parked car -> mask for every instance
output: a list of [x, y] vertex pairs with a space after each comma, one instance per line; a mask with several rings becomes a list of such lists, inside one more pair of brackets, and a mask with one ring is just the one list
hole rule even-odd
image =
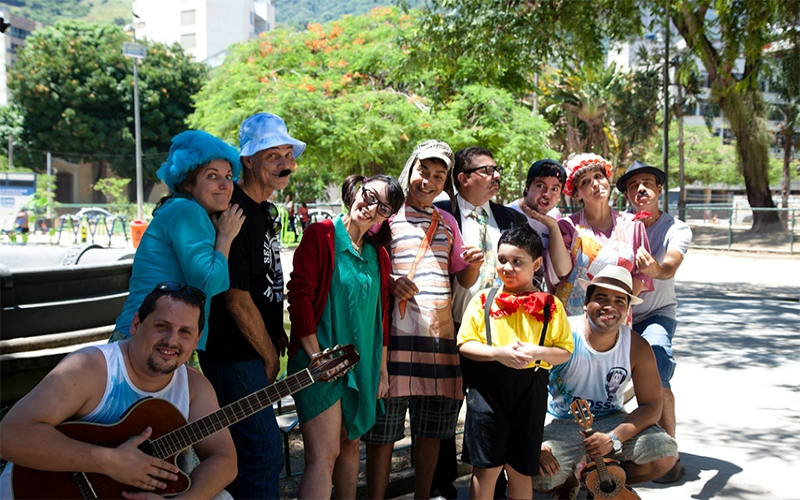
[[93, 221], [97, 219], [102, 215], [108, 220], [112, 215], [109, 211], [103, 208], [99, 207], [84, 207], [73, 215], [79, 219], [81, 219], [86, 215], [87, 219]]
[[310, 222], [319, 222], [323, 220], [329, 219], [333, 219], [335, 217], [335, 213], [325, 209], [315, 208], [309, 210], [309, 218]]

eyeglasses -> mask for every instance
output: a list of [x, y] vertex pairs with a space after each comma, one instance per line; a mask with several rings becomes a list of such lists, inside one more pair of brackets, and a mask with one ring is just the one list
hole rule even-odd
[[265, 211], [267, 216], [269, 229], [270, 234], [274, 235], [280, 232], [282, 225], [280, 220], [280, 216], [277, 206], [270, 202], [265, 202], [261, 204]]
[[369, 206], [377, 205], [377, 214], [385, 218], [388, 218], [392, 216], [394, 212], [392, 208], [380, 201], [376, 192], [366, 188], [362, 184], [361, 189], [362, 197], [365, 203]]
[[173, 281], [164, 281], [155, 286], [155, 290], [161, 291], [176, 292], [184, 291], [193, 298], [200, 301], [204, 306], [206, 298], [206, 294], [198, 288]]
[[472, 169], [463, 171], [463, 173], [468, 174], [480, 171], [482, 170], [484, 175], [491, 177], [496, 172], [501, 176], [504, 168], [497, 165], [485, 165], [478, 167]]

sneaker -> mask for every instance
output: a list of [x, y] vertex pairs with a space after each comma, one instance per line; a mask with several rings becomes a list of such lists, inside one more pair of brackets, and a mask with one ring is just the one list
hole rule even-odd
[[570, 474], [564, 484], [550, 492], [550, 497], [559, 500], [576, 500], [580, 489], [580, 484], [574, 475]]
[[659, 478], [652, 480], [656, 483], [667, 484], [674, 483], [678, 481], [684, 476], [686, 471], [679, 458], [674, 465], [669, 471]]

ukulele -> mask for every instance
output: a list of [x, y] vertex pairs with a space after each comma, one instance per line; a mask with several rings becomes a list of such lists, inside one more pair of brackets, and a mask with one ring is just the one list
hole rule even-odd
[[[637, 500], [641, 498], [626, 485], [626, 474], [617, 461], [601, 457], [593, 459], [595, 463], [584, 468], [581, 474], [583, 482], [596, 498], [619, 500]], [[587, 437], [595, 433], [592, 428], [593, 422], [593, 416], [590, 410], [590, 406], [587, 401], [581, 399], [571, 402], [570, 409], [572, 415]]]
[[[275, 402], [318, 381], [331, 381], [345, 374], [361, 358], [352, 344], [328, 349], [313, 357], [308, 368], [251, 394], [189, 424], [176, 407], [166, 400], [154, 398], [145, 398], [133, 404], [116, 424], [101, 424], [81, 422], [65, 422], [55, 427], [63, 434], [79, 441], [106, 447], [116, 447], [143, 432], [146, 427], [152, 427], [151, 437], [139, 446], [143, 452], [174, 464], [179, 453], [209, 436], [269, 407]], [[41, 471], [13, 464], [11, 481], [14, 499], [122, 499], [122, 492], [147, 491], [117, 482], [105, 475], [96, 473]], [[176, 481], [161, 480], [167, 484], [167, 488], [154, 493], [167, 496], [181, 494], [190, 488], [191, 478], [180, 470]]]

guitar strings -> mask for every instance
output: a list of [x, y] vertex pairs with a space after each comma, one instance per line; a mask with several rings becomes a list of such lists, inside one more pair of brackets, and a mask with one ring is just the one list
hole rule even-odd
[[[165, 460], [189, 447], [195, 442], [201, 440], [218, 431], [231, 425], [228, 411], [233, 412], [234, 423], [259, 411], [280, 398], [281, 392], [277, 386], [283, 386], [288, 395], [308, 386], [317, 381], [321, 375], [332, 369], [329, 365], [339, 364], [334, 362], [343, 354], [334, 352], [333, 358], [322, 366], [310, 367], [294, 375], [247, 396], [189, 424], [157, 438], [146, 442], [152, 449], [152, 456]], [[94, 473], [85, 473], [91, 487], [98, 493], [113, 488], [109, 493], [116, 493], [119, 483], [107, 476]], [[203, 437], [193, 441], [188, 429], [197, 427]], [[212, 423], [214, 431], [208, 433], [207, 420], [210, 424], [213, 419], [217, 420], [218, 427]], [[246, 402], [250, 408], [250, 415], [241, 405]], [[94, 481], [89, 480], [89, 474], [101, 476]], [[224, 425], [220, 419], [221, 414], [225, 416], [228, 425]], [[345, 360], [345, 364], [341, 368], [347, 369], [351, 364]], [[254, 409], [251, 399], [258, 405], [258, 409]], [[308, 375], [307, 379], [301, 381], [301, 375]], [[177, 450], [170, 453], [169, 446]], [[267, 395], [267, 400], [261, 397]], [[239, 406], [239, 411], [233, 408]]]

